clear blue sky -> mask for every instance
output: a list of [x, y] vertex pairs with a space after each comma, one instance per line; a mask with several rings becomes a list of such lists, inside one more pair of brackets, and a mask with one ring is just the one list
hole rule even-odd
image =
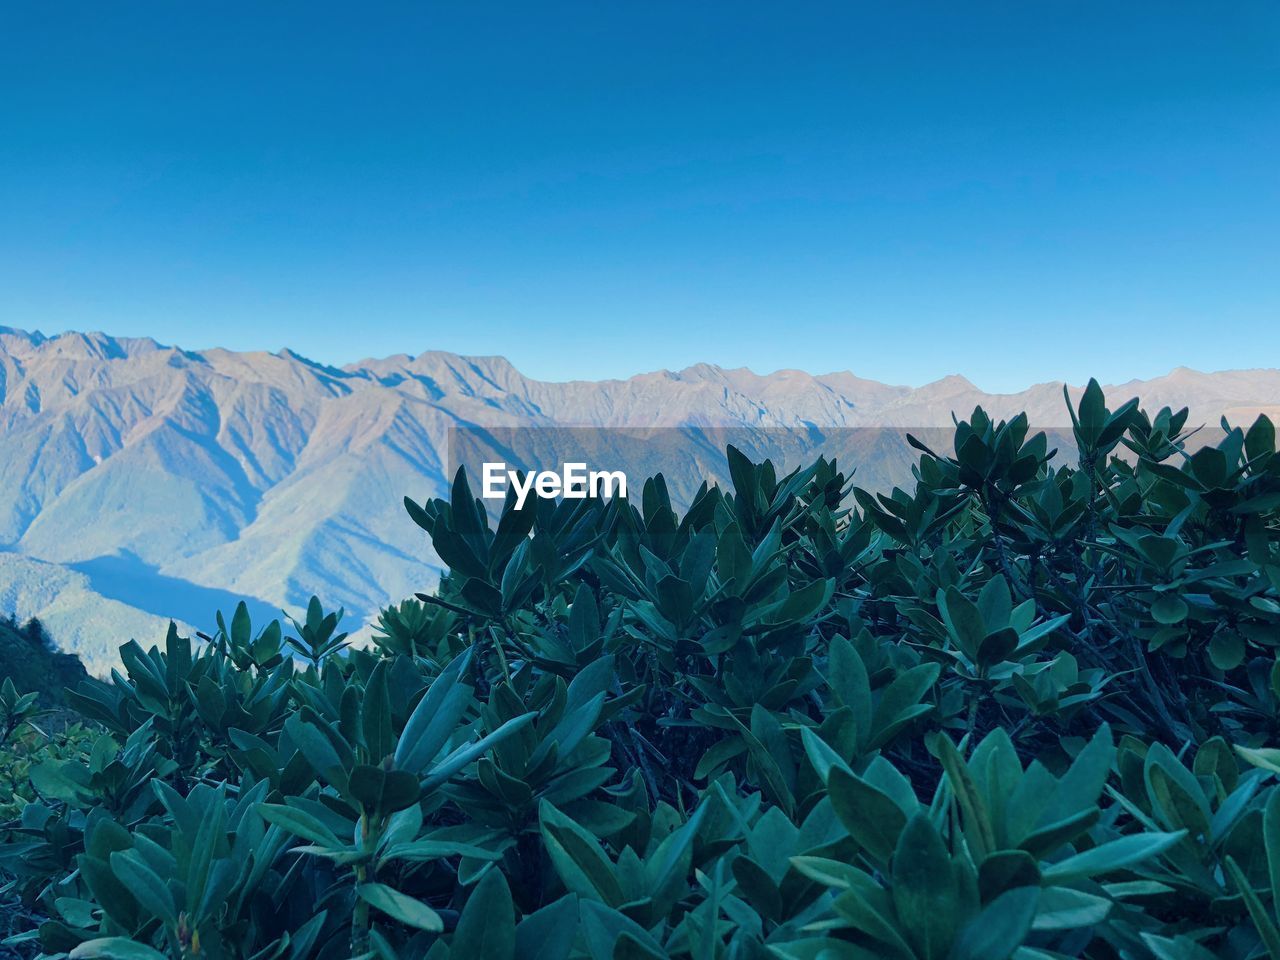
[[916, 385], [956, 371], [993, 390], [1044, 380], [1149, 376], [1183, 364], [1205, 369], [1280, 365], [1280, 5], [1273, 3], [884, 3], [616, 2], [485, 4], [106, 2], [4, 4], [0, 11], [0, 325], [144, 335], [190, 347], [293, 348], [328, 363], [431, 348], [508, 356], [528, 374], [551, 379], [616, 376], [703, 361], [756, 368], [850, 369], [863, 376]]

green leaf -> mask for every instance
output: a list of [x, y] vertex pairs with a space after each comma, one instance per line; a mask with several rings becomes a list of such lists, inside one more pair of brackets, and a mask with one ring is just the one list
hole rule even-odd
[[1263, 811], [1263, 837], [1273, 905], [1280, 905], [1280, 789], [1273, 788], [1270, 792]]
[[109, 937], [86, 941], [73, 948], [68, 955], [73, 960], [94, 960], [98, 958], [105, 960], [167, 960], [164, 954], [148, 946], [124, 937]]
[[251, 619], [245, 602], [241, 601], [237, 605], [233, 614], [230, 633], [231, 642], [239, 647], [246, 647], [250, 644], [252, 630]]
[[140, 905], [152, 914], [170, 924], [176, 924], [177, 916], [172, 894], [165, 883], [135, 850], [113, 852], [109, 859], [111, 869], [125, 886], [129, 888]]
[[678, 900], [687, 891], [687, 881], [692, 864], [693, 848], [697, 832], [705, 816], [709, 804], [704, 803], [690, 817], [685, 824], [665, 837], [645, 862], [645, 885], [652, 900], [664, 907]]
[[[852, 773], [851, 768], [836, 751], [808, 727], [801, 727], [800, 734], [805, 753], [821, 781], [825, 784], [829, 779], [830, 772], [833, 767], [839, 767], [847, 773]], [[721, 741], [720, 744], [735, 743], [735, 741]], [[738, 749], [733, 755], [740, 753], [742, 749]]]
[[347, 776], [346, 767], [350, 757], [339, 753], [337, 744], [341, 742], [335, 730], [324, 731], [315, 723], [304, 720], [299, 714], [293, 714], [285, 723], [285, 730], [307, 761], [319, 775], [342, 792], [347, 790]]
[[766, 871], [750, 857], [744, 855], [732, 860], [732, 871], [737, 887], [735, 894], [746, 902], [765, 919], [777, 923], [782, 919], [783, 905], [778, 887]]
[[1081, 836], [1099, 820], [1102, 812], [1094, 806], [1038, 829], [1019, 843], [1019, 849], [1025, 850], [1038, 858], [1043, 858], [1053, 854], [1066, 844], [1074, 841]]
[[611, 906], [621, 906], [626, 900], [611, 863], [600, 848], [596, 838], [545, 800], [539, 806], [540, 827], [547, 851], [557, 872], [569, 890], [587, 898], [601, 901]]
[[948, 956], [949, 960], [1008, 960], [1024, 941], [1030, 931], [1041, 891], [1034, 887], [1022, 887], [1004, 892], [964, 926]]
[[577, 936], [579, 923], [577, 894], [570, 893], [522, 919], [515, 929], [515, 956], [521, 960], [567, 960]]
[[939, 960], [947, 954], [960, 924], [961, 901], [956, 875], [945, 845], [934, 826], [924, 814], [918, 814], [908, 821], [895, 847], [892, 863], [892, 898], [903, 932], [922, 960]]
[[345, 845], [319, 819], [297, 808], [277, 804], [259, 803], [255, 808], [259, 815], [267, 822], [280, 827], [290, 833], [321, 845], [338, 848]]
[[1003, 662], [1013, 654], [1019, 643], [1019, 635], [1012, 627], [1006, 627], [994, 631], [983, 638], [978, 648], [975, 661], [980, 668], [986, 670]]
[[860, 778], [837, 767], [831, 767], [828, 789], [833, 808], [852, 838], [874, 858], [881, 863], [888, 863], [907, 823], [906, 816], [895, 802], [886, 794]]
[[1157, 960], [1220, 960], [1214, 954], [1186, 936], [1179, 936], [1171, 938], [1143, 932], [1140, 937]]
[[933, 706], [921, 704], [921, 700], [932, 687], [940, 675], [941, 667], [935, 663], [925, 663], [901, 672], [884, 690], [873, 712], [871, 735], [863, 745], [864, 750], [874, 750], [886, 744], [907, 722], [931, 710]]
[[1250, 916], [1271, 960], [1280, 960], [1280, 931], [1271, 915], [1252, 889], [1247, 879], [1233, 858], [1229, 856], [1225, 860], [1226, 868], [1243, 899]]
[[450, 946], [451, 955], [477, 960], [514, 960], [516, 932], [513, 901], [506, 880], [497, 868], [488, 870], [476, 886], [462, 912]]
[[1151, 615], [1156, 622], [1165, 625], [1174, 625], [1183, 621], [1189, 613], [1189, 609], [1186, 603], [1181, 597], [1171, 593], [1164, 593], [1153, 604], [1151, 608]]
[[1169, 833], [1141, 833], [1110, 841], [1046, 867], [1043, 872], [1046, 883], [1065, 883], [1123, 869], [1159, 855], [1179, 842], [1186, 834], [1185, 829]]
[[456, 856], [462, 856], [472, 860], [495, 861], [502, 859], [501, 853], [484, 849], [473, 844], [453, 841], [427, 839], [394, 844], [386, 848], [382, 857], [387, 860], [402, 860], [408, 862], [429, 862]]
[[417, 803], [422, 793], [417, 777], [404, 771], [394, 770], [388, 771], [370, 765], [358, 765], [352, 771], [349, 784], [350, 795], [369, 812], [384, 815], [394, 813], [412, 806]]
[[865, 665], [853, 645], [842, 636], [837, 636], [830, 645], [830, 660], [828, 670], [828, 684], [840, 702], [852, 709], [857, 737], [864, 738], [870, 733], [872, 710], [871, 689]]
[[1235, 745], [1235, 750], [1242, 759], [1254, 766], [1275, 774], [1280, 774], [1280, 749], [1274, 748], [1265, 748], [1253, 749]]
[[448, 781], [451, 777], [495, 746], [530, 724], [537, 718], [538, 713], [530, 712], [514, 718], [506, 722], [496, 730], [475, 743], [464, 744], [446, 756], [435, 766], [431, 768], [422, 783], [422, 789], [427, 792]]
[[100, 905], [111, 919], [125, 928], [134, 929], [141, 919], [138, 914], [136, 899], [128, 887], [122, 883], [112, 870], [106, 860], [88, 855], [81, 855], [76, 860], [93, 899]]
[[438, 914], [427, 905], [388, 886], [376, 883], [366, 883], [357, 887], [356, 892], [359, 897], [394, 919], [412, 927], [430, 932], [442, 932], [443, 924]]
[[1244, 661], [1246, 653], [1244, 639], [1236, 630], [1223, 628], [1216, 631], [1210, 641], [1209, 646], [1209, 654], [1214, 666], [1223, 671], [1233, 670]]
[[471, 647], [465, 652], [455, 657], [433, 682], [408, 719], [394, 751], [395, 768], [416, 774], [421, 773], [440, 751], [457, 727], [471, 701], [472, 688], [460, 682], [461, 674], [471, 660]]
[[[1097, 802], [1103, 791], [1115, 760], [1116, 753], [1110, 727], [1104, 723], [1081, 751], [1058, 782], [1052, 799], [1036, 823], [1037, 834], [1055, 823], [1060, 823], [1085, 811], [1095, 811]], [[1044, 853], [1052, 853], [1054, 849], [1048, 848]]]
[[363, 736], [368, 756], [372, 764], [379, 764], [393, 750], [393, 734], [391, 724], [391, 709], [387, 679], [387, 659], [379, 660], [364, 688], [360, 704]]
[[980, 859], [995, 851], [996, 843], [990, 814], [974, 780], [955, 746], [945, 733], [940, 733], [933, 738], [933, 742], [963, 815], [966, 833], [970, 838], [975, 859]]
[[638, 948], [648, 950], [651, 955], [659, 960], [664, 956], [660, 946], [644, 928], [619, 911], [593, 900], [582, 900], [580, 906], [582, 937], [592, 960], [614, 960], [616, 949], [625, 936], [630, 939], [628, 957], [645, 957], [644, 953], [633, 952]]
[[948, 628], [953, 644], [971, 661], [977, 663], [979, 648], [988, 632], [978, 607], [955, 587], [948, 587], [945, 591], [939, 590], [936, 600], [942, 619]]
[[669, 956], [660, 946], [653, 944], [652, 939], [647, 933], [641, 936], [632, 931], [627, 930], [621, 932], [614, 946], [611, 960], [668, 960]]
[[1194, 775], [1162, 743], [1154, 743], [1148, 750], [1144, 766], [1145, 780], [1149, 795], [1155, 804], [1155, 812], [1169, 829], [1185, 829], [1193, 836], [1209, 836], [1211, 815], [1208, 801]]
[[1051, 886], [1042, 890], [1032, 926], [1035, 931], [1058, 931], [1092, 926], [1103, 922], [1109, 914], [1113, 902], [1105, 897], [1066, 887]]

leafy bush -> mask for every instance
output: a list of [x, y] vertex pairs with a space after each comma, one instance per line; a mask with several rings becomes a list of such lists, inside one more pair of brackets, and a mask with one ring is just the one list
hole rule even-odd
[[36, 722], [38, 710], [37, 694], [20, 694], [7, 678], [0, 686], [0, 825], [19, 817], [25, 804], [38, 799], [30, 783], [30, 767], [48, 760], [66, 760], [83, 754], [96, 735], [81, 722], [68, 722], [65, 715], [53, 715]]
[[703, 488], [681, 517], [659, 476], [645, 483], [639, 502], [536, 501], [491, 521], [460, 472], [449, 499], [405, 505], [451, 570], [438, 590], [385, 611], [371, 647], [354, 649], [316, 600], [302, 619], [255, 630], [243, 606], [201, 646], [171, 631], [161, 647], [126, 644], [111, 681], [85, 681], [67, 702], [104, 731], [79, 755], [42, 759], [27, 771], [31, 794], [0, 854], [12, 894], [47, 919], [14, 940], [54, 957], [425, 957], [431, 960], [759, 960], [971, 960], [1280, 958], [1280, 664], [1280, 463], [1267, 419], [1195, 449], [1185, 412], [1109, 409], [1094, 382], [1072, 412], [1075, 461], [1068, 466], [1022, 416], [998, 423], [979, 410], [957, 425], [952, 453], [921, 449], [914, 489], [872, 496], [826, 459], [786, 475], [728, 450], [734, 489]]
[[0, 619], [0, 825], [16, 818], [26, 802], [37, 799], [29, 784], [28, 772], [32, 764], [51, 758], [65, 759], [75, 755], [93, 735], [75, 716], [61, 709], [64, 688], [80, 682], [89, 676], [76, 656], [58, 652], [38, 620], [33, 619], [20, 627], [13, 618]]

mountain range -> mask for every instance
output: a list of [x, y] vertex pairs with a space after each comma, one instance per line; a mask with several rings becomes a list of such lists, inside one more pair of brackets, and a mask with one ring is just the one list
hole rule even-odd
[[[302, 610], [312, 593], [347, 612], [346, 629], [363, 630], [382, 606], [430, 586], [440, 570], [424, 536], [405, 516], [401, 498], [439, 496], [445, 491], [448, 432], [455, 427], [507, 428], [561, 426], [634, 428], [723, 426], [821, 431], [868, 427], [941, 428], [979, 404], [998, 417], [1024, 411], [1040, 427], [1066, 426], [1061, 383], [1043, 383], [1016, 394], [989, 395], [958, 375], [917, 388], [884, 384], [845, 372], [817, 376], [789, 369], [766, 375], [706, 364], [609, 381], [544, 382], [525, 377], [505, 359], [430, 351], [327, 367], [287, 349], [277, 353], [182, 349], [146, 339], [73, 332], [50, 337], [0, 326], [0, 613], [39, 618], [56, 641], [100, 671], [112, 664], [117, 644], [134, 637], [147, 644], [162, 637], [167, 619], [207, 630], [217, 609], [229, 610], [243, 597], [258, 620]], [[1107, 387], [1112, 402], [1139, 395], [1145, 408], [1190, 406], [1193, 423], [1250, 422], [1260, 413], [1280, 416], [1280, 369], [1202, 373], [1182, 367], [1163, 377]], [[900, 443], [889, 467], [858, 464], [883, 486], [908, 467], [910, 454]]]

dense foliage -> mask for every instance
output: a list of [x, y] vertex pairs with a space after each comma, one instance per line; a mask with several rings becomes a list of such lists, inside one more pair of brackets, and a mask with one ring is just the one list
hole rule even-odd
[[78, 656], [59, 652], [39, 621], [33, 618], [21, 626], [13, 617], [0, 619], [0, 825], [19, 817], [23, 804], [37, 798], [29, 782], [29, 767], [48, 759], [67, 759], [77, 755], [94, 735], [70, 713], [62, 709], [64, 691], [89, 677]]
[[88, 676], [78, 656], [60, 652], [39, 621], [32, 619], [21, 625], [12, 616], [0, 618], [0, 682], [9, 678], [20, 691], [37, 694], [42, 706], [51, 707], [61, 704], [64, 689], [75, 687]]
[[25, 906], [48, 917], [25, 941], [52, 957], [423, 957], [458, 960], [753, 960], [1044, 960], [1048, 958], [1280, 958], [1280, 751], [1272, 749], [1280, 716], [1280, 457], [1267, 419], [1194, 450], [1183, 413], [1109, 409], [1093, 383], [1076, 409], [1070, 465], [1020, 418], [994, 423], [980, 410], [956, 426], [953, 453], [922, 449], [914, 489], [873, 497], [825, 460], [784, 477], [729, 450], [733, 490], [705, 489], [679, 517], [659, 477], [646, 483], [639, 502], [537, 501], [492, 523], [460, 474], [448, 499], [406, 506], [452, 571], [436, 593], [385, 611], [375, 647], [353, 650], [317, 601], [300, 621], [255, 631], [243, 607], [200, 647], [172, 631], [160, 648], [123, 647], [123, 672], [82, 686], [69, 700], [103, 731], [82, 757], [42, 762], [29, 771], [34, 792], [0, 858]]

